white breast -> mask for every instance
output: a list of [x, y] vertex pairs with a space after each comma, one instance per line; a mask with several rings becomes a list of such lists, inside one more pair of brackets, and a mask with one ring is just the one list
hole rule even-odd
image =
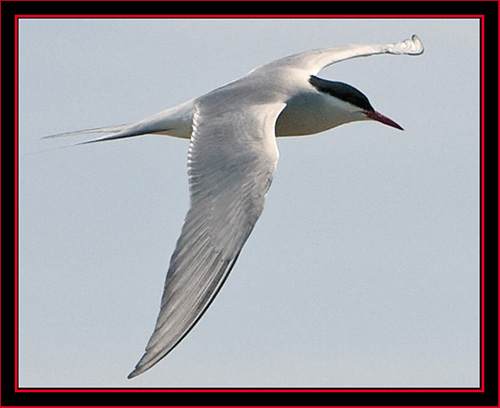
[[331, 96], [312, 91], [310, 92], [305, 92], [291, 98], [287, 103], [287, 105], [278, 118], [276, 125], [276, 136], [298, 136], [315, 134], [349, 122], [353, 120], [352, 112], [360, 109], [348, 103]]

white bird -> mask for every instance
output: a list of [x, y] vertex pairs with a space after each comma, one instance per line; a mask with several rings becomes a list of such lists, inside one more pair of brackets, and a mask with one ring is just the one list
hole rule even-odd
[[210, 305], [226, 280], [263, 209], [266, 195], [271, 184], [278, 160], [278, 152], [275, 137], [315, 134], [353, 121], [373, 120], [403, 130], [397, 123], [375, 111], [365, 95], [350, 85], [318, 78], [316, 74], [322, 69], [334, 63], [352, 58], [379, 54], [418, 55], [423, 52], [423, 45], [415, 34], [411, 39], [392, 44], [380, 45], [349, 45], [313, 50], [289, 56], [256, 68], [240, 79], [222, 86], [207, 94], [132, 124], [79, 131], [50, 136], [55, 137], [86, 133], [104, 132], [110, 135], [84, 142], [91, 143], [151, 134], [171, 136], [190, 139], [188, 162], [190, 206], [167, 273], [159, 315], [144, 354], [127, 378], [133, 378], [151, 368], [176, 347], [195, 325]]

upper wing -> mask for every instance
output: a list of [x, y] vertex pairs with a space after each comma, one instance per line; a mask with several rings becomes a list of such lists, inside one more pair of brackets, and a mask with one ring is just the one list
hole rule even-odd
[[193, 133], [190, 147], [188, 164], [191, 204], [171, 261], [165, 284], [160, 313], [153, 333], [147, 345], [145, 353], [128, 378], [135, 377], [150, 368], [171, 351], [194, 326], [208, 307], [222, 286], [263, 209], [264, 201], [276, 167], [278, 155], [274, 132], [276, 118], [286, 104], [279, 102], [259, 104], [248, 103], [248, 94], [234, 98], [235, 92], [231, 98], [222, 90], [199, 99], [193, 121]]
[[312, 75], [316, 74], [322, 69], [334, 63], [352, 58], [380, 54], [393, 54], [418, 55], [422, 53], [424, 49], [420, 39], [414, 34], [411, 39], [392, 44], [364, 45], [347, 45], [321, 49], [314, 50], [292, 55], [267, 64], [261, 67], [261, 69], [280, 67], [294, 68], [306, 70]]

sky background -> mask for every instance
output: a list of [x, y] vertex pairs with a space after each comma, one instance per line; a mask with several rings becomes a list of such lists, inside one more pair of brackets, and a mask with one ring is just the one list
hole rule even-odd
[[[192, 20], [20, 19], [19, 34], [19, 386], [46, 387], [476, 387], [479, 382], [479, 19], [368, 19]], [[227, 282], [206, 314], [176, 349], [151, 370], [132, 380], [125, 379], [141, 356], [154, 327], [167, 267], [189, 205], [186, 164], [189, 141], [166, 137], [146, 137], [60, 149], [83, 138], [43, 140], [43, 136], [80, 129], [133, 122], [207, 92], [241, 76], [257, 66], [299, 51], [352, 43], [389, 43], [405, 39], [417, 33], [426, 47], [423, 56], [375, 56], [342, 62], [320, 72], [320, 77], [350, 83], [368, 96], [374, 108], [404, 126], [404, 133], [378, 123], [353, 123], [315, 136], [279, 139], [280, 160], [264, 211]]]

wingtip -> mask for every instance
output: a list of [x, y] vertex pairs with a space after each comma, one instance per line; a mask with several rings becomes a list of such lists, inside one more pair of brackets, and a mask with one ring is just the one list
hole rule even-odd
[[142, 368], [138, 368], [137, 365], [132, 372], [127, 376], [127, 379], [132, 379], [138, 376], [147, 370], [147, 369]]
[[424, 52], [424, 48], [423, 44], [420, 39], [416, 34], [413, 34], [411, 38], [412, 43], [413, 47], [412, 54], [415, 55], [419, 55], [423, 53]]
[[419, 55], [424, 52], [424, 48], [423, 44], [418, 36], [414, 34], [411, 38], [394, 44], [389, 44], [389, 52], [395, 54], [415, 55]]
[[132, 371], [127, 377], [127, 379], [131, 379], [136, 377], [142, 374], [148, 370], [153, 366], [151, 365], [145, 364], [141, 364], [142, 358]]
[[129, 380], [139, 375], [141, 373], [137, 373], [137, 370], [134, 369], [127, 377], [128, 380], [129, 378]]

